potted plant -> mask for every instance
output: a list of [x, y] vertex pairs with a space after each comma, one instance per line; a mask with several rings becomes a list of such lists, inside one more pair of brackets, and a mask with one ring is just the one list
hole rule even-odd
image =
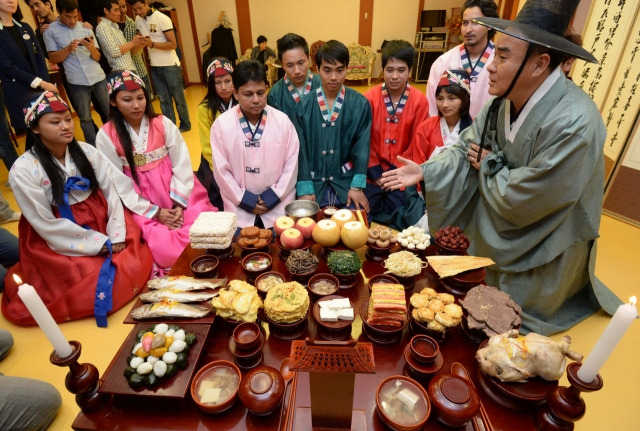
[[342, 250], [329, 253], [327, 260], [327, 264], [332, 274], [334, 274], [339, 281], [341, 287], [346, 288], [355, 286], [357, 279], [357, 275], [360, 270], [362, 265], [361, 261], [356, 252], [349, 250]]

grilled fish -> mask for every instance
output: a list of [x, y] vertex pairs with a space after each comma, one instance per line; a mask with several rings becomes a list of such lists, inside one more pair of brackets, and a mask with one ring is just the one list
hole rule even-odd
[[204, 306], [196, 305], [189, 305], [173, 301], [164, 300], [166, 301], [143, 305], [131, 311], [131, 315], [134, 319], [139, 320], [163, 317], [176, 317], [199, 318], [203, 317], [209, 314], [213, 310]]
[[174, 288], [166, 288], [155, 290], [139, 295], [141, 300], [146, 303], [151, 303], [160, 302], [164, 300], [177, 301], [175, 302], [185, 303], [207, 301], [218, 295], [217, 291], [208, 290], [198, 291], [186, 291]]
[[198, 279], [186, 276], [167, 276], [160, 278], [154, 279], [147, 282], [148, 288], [152, 290], [172, 288], [183, 291], [187, 291], [209, 289], [213, 289], [218, 287], [222, 287], [226, 285], [226, 278], [220, 279]]

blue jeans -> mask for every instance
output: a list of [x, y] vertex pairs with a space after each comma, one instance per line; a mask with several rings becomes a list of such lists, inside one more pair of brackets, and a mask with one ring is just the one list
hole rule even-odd
[[11, 142], [9, 126], [6, 114], [3, 93], [0, 87], [0, 155], [8, 171], [9, 170], [18, 157], [16, 150], [12, 142]]
[[182, 84], [182, 71], [180, 66], [173, 66], [157, 67], [151, 66], [151, 73], [154, 87], [159, 98], [162, 113], [175, 124], [177, 124], [172, 102], [175, 102], [176, 107], [180, 121], [180, 130], [187, 130], [191, 128], [191, 124], [187, 105]]
[[17, 237], [7, 230], [3, 228], [0, 228], [0, 292], [2, 292], [4, 288], [4, 279], [7, 271], [5, 267], [11, 267], [19, 261], [19, 242]]
[[102, 80], [90, 86], [77, 85], [69, 83], [69, 95], [77, 112], [81, 125], [85, 140], [88, 143], [95, 146], [96, 132], [91, 115], [91, 95], [93, 94], [95, 98], [98, 102], [103, 112], [109, 113], [109, 97], [107, 87], [106, 80]]

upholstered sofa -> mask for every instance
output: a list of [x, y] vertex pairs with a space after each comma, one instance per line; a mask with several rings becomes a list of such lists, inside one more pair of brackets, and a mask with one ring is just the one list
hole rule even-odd
[[349, 53], [349, 64], [346, 77], [347, 80], [367, 80], [369, 85], [371, 85], [371, 81], [373, 69], [373, 64], [376, 58], [376, 54], [372, 52], [370, 46], [362, 46], [357, 43], [353, 43], [347, 46]]

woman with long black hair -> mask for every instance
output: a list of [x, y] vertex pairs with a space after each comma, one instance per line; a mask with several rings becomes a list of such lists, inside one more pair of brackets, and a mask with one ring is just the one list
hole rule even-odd
[[[184, 249], [190, 243], [189, 228], [201, 212], [217, 210], [210, 204], [205, 190], [193, 173], [190, 156], [185, 142], [179, 130], [171, 120], [164, 116], [154, 114], [149, 95], [141, 78], [131, 71], [112, 71], [107, 77], [108, 89], [110, 96], [110, 120], [100, 130], [96, 138], [97, 148], [121, 171], [128, 177], [123, 180], [141, 196], [162, 208], [169, 208], [160, 212], [157, 220], [149, 218], [146, 214], [133, 214], [141, 230], [143, 239], [149, 244], [155, 264], [154, 275], [163, 275], [168, 272]], [[123, 181], [115, 180], [117, 190], [126, 186]]]
[[[36, 323], [17, 295], [18, 285], [11, 275], [16, 274], [26, 283], [33, 285], [56, 321], [60, 322], [94, 315], [99, 326], [106, 326], [106, 314], [122, 307], [143, 287], [151, 272], [152, 260], [149, 248], [140, 242], [140, 230], [128, 212], [124, 210], [112, 179], [114, 167], [97, 149], [74, 138], [74, 123], [67, 104], [54, 92], [46, 92], [35, 95], [25, 109], [25, 121], [33, 135], [34, 146], [15, 162], [9, 177], [15, 198], [23, 214], [19, 226], [20, 262], [10, 269], [5, 279], [5, 290], [2, 296], [2, 312], [6, 318], [16, 324], [27, 325]], [[149, 212], [158, 213], [158, 208], [149, 206]]]
[[210, 202], [219, 209], [223, 209], [223, 203], [219, 188], [213, 175], [212, 148], [210, 139], [211, 127], [218, 116], [237, 104], [237, 100], [233, 96], [234, 88], [232, 78], [233, 69], [229, 60], [223, 57], [215, 57], [207, 68], [207, 94], [198, 107], [197, 116], [200, 141], [202, 149], [201, 162], [196, 175], [208, 192]]

